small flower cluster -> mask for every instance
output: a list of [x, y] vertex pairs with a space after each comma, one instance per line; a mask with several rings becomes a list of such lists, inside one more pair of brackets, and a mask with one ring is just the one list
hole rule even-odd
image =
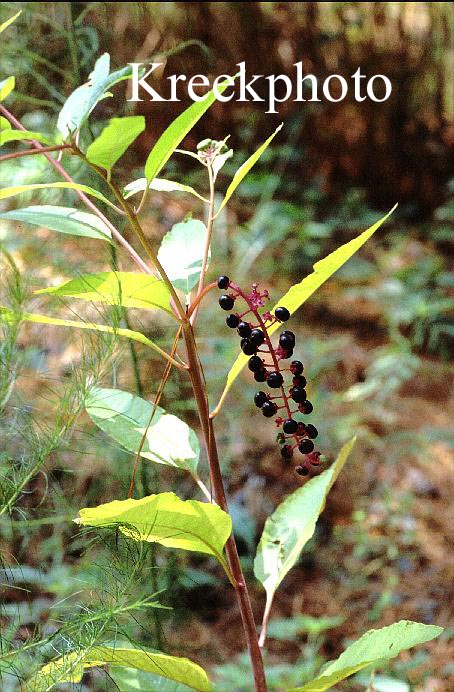
[[[253, 284], [251, 292], [246, 293], [226, 276], [219, 276], [217, 284], [219, 289], [230, 291], [220, 296], [219, 306], [230, 313], [226, 319], [227, 326], [237, 331], [241, 339], [240, 346], [243, 353], [249, 357], [248, 366], [256, 382], [265, 383], [272, 390], [280, 390], [276, 395], [262, 391], [255, 393], [254, 402], [266, 418], [274, 418], [279, 431], [277, 437], [282, 457], [287, 460], [293, 457], [295, 449], [303, 455], [303, 460], [294, 468], [297, 474], [303, 476], [315, 475], [320, 471], [321, 455], [315, 448], [313, 440], [319, 435], [314, 425], [299, 420], [301, 414], [305, 416], [313, 411], [312, 403], [307, 399], [303, 362], [293, 359], [287, 367], [283, 361], [289, 360], [293, 355], [295, 344], [295, 334], [287, 329], [280, 333], [278, 345], [274, 347], [267, 330], [273, 325], [286, 322], [290, 317], [288, 309], [282, 306], [275, 309], [274, 314], [266, 310], [259, 312], [270, 298], [267, 290], [260, 291], [257, 284]], [[246, 309], [243, 313], [232, 312], [238, 298], [246, 303]], [[292, 378], [289, 385], [285, 385], [285, 376]]]

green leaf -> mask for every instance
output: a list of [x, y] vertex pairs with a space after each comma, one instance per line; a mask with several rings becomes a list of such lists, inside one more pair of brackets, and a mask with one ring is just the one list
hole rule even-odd
[[188, 294], [194, 286], [198, 283], [201, 271], [206, 240], [207, 230], [205, 226], [200, 220], [188, 219], [173, 226], [171, 230], [164, 236], [157, 256], [173, 285], [178, 289]]
[[13, 210], [0, 214], [0, 219], [15, 220], [47, 228], [62, 233], [104, 240], [108, 241], [111, 237], [111, 232], [107, 225], [99, 218], [92, 214], [67, 207], [63, 207], [47, 205], [37, 205]]
[[[183, 192], [191, 194], [203, 201], [208, 202], [205, 198], [198, 193], [192, 187], [172, 181], [159, 178], [154, 178], [148, 185], [149, 189], [161, 192]], [[146, 178], [140, 178], [126, 185], [123, 191], [125, 199], [145, 190], [147, 185]]]
[[231, 182], [228, 187], [224, 198], [216, 214], [216, 217], [228, 202], [234, 192], [239, 185], [269, 145], [276, 135], [282, 128], [284, 124], [281, 124], [269, 138], [259, 147], [255, 153], [244, 162], [236, 172]]
[[308, 615], [298, 614], [290, 618], [274, 619], [269, 622], [267, 629], [267, 637], [280, 640], [295, 641], [301, 633], [307, 633], [311, 635], [316, 636], [323, 632], [336, 627], [344, 622], [344, 618], [340, 616], [330, 617], [322, 617], [316, 618]]
[[100, 302], [112, 305], [149, 309], [161, 309], [174, 316], [170, 306], [170, 294], [165, 282], [150, 275], [131, 272], [103, 272], [96, 274], [89, 274], [67, 281], [59, 286], [42, 289], [34, 292], [38, 294], [46, 294], [73, 297], [91, 302]]
[[[202, 116], [216, 100], [214, 92], [210, 90], [203, 101], [194, 103], [175, 119], [161, 135], [148, 156], [145, 165], [145, 176], [148, 182], [157, 176], [180, 143]], [[229, 85], [228, 79], [218, 86], [218, 92], [222, 93]]]
[[[284, 306], [292, 314], [351, 257], [357, 252], [360, 248], [387, 219], [397, 207], [396, 204], [385, 216], [368, 229], [352, 240], [340, 247], [332, 253], [314, 265], [314, 271], [303, 279], [300, 283], [294, 285], [289, 290], [276, 304], [271, 310], [272, 311], [278, 306]], [[240, 353], [227, 376], [227, 382], [217, 408], [219, 409], [232, 385], [248, 361], [248, 357]], [[270, 335], [281, 328], [281, 323], [276, 323], [267, 330]]]
[[123, 80], [131, 78], [132, 72], [131, 65], [109, 74], [110, 64], [110, 57], [108, 53], [104, 53], [96, 62], [95, 66], [89, 77], [89, 82], [77, 88], [67, 99], [60, 112], [57, 123], [57, 127], [64, 139], [78, 131], [99, 101], [111, 95], [109, 91], [114, 85]]
[[40, 189], [66, 189], [79, 190], [100, 200], [106, 204], [116, 209], [116, 208], [103, 194], [92, 188], [82, 184], [66, 182], [56, 182], [52, 183], [37, 183], [17, 186], [0, 189], [0, 200], [10, 198], [22, 193]]
[[85, 406], [87, 413], [96, 425], [129, 452], [137, 454], [145, 431], [147, 432], [141, 451], [141, 456], [156, 463], [177, 467], [195, 474], [197, 469], [200, 453], [198, 438], [188, 425], [175, 416], [167, 413], [163, 408], [157, 407], [150, 426], [150, 420], [153, 409], [152, 404], [139, 397], [118, 389], [92, 388], [85, 402]]
[[127, 116], [129, 117], [115, 118], [111, 119], [98, 138], [93, 141], [88, 148], [86, 154], [88, 161], [109, 171], [137, 137], [145, 128], [145, 120], [144, 116]]
[[355, 438], [351, 439], [342, 449], [337, 459], [330, 468], [313, 478], [283, 501], [266, 521], [254, 562], [254, 573], [256, 577], [264, 586], [267, 596], [266, 610], [269, 611], [275, 592], [286, 575], [297, 561], [304, 546], [313, 535], [318, 517], [325, 507], [326, 497], [348, 457], [355, 443]]
[[17, 19], [22, 12], [22, 10], [21, 10], [14, 15], [1, 24], [0, 25], [0, 33], [1, 33]]
[[110, 677], [116, 685], [115, 689], [121, 692], [139, 692], [142, 690], [151, 690], [154, 692], [189, 692], [192, 688], [184, 684], [172, 681], [153, 674], [129, 668], [122, 668], [118, 667], [110, 670]]
[[0, 305], [0, 314], [5, 319], [12, 321], [18, 321], [23, 320], [35, 323], [46, 324], [58, 326], [72, 327], [78, 329], [92, 330], [103, 333], [108, 333], [128, 338], [141, 343], [149, 347], [158, 353], [168, 361], [169, 356], [158, 346], [143, 334], [126, 328], [116, 328], [106, 325], [55, 318], [39, 314], [23, 312], [17, 313]]
[[183, 683], [191, 689], [203, 692], [209, 692], [211, 688], [207, 675], [201, 667], [188, 659], [139, 649], [105, 646], [97, 646], [89, 649], [70, 653], [45, 665], [42, 669], [27, 682], [26, 688], [28, 692], [44, 692], [57, 684], [66, 683], [80, 683], [85, 670], [94, 667], [105, 666], [125, 668], [131, 668], [149, 673], [179, 683]]
[[403, 620], [378, 630], [370, 630], [345, 650], [338, 659], [329, 663], [323, 668], [323, 672], [315, 679], [301, 687], [288, 692], [322, 692], [367, 666], [374, 665], [382, 668], [382, 663], [395, 657], [402, 651], [431, 640], [440, 635], [443, 630], [441, 627]]
[[137, 499], [117, 500], [91, 508], [80, 509], [76, 523], [85, 526], [98, 527], [119, 526], [121, 532], [134, 540], [157, 543], [167, 547], [201, 553], [216, 557], [223, 567], [227, 567], [222, 553], [226, 542], [231, 533], [232, 523], [230, 517], [218, 505], [191, 500], [183, 501], [170, 491]]
[[[45, 144], [53, 144], [53, 142], [40, 133], [36, 132], [27, 131], [21, 130], [14, 130], [10, 128], [4, 130], [0, 130], [0, 146], [1, 146], [11, 141], [34, 140], [38, 141]], [[1, 91], [1, 84], [0, 86], [0, 93]]]
[[2, 101], [14, 90], [15, 86], [15, 76], [10, 76], [4, 80], [0, 81], [0, 101]]

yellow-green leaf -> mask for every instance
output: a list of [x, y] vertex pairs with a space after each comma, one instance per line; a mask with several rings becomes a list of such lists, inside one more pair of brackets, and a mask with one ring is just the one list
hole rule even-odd
[[2, 101], [14, 90], [15, 84], [15, 76], [11, 76], [0, 82], [0, 101]]
[[90, 145], [87, 150], [86, 154], [88, 161], [109, 171], [126, 151], [139, 134], [141, 134], [145, 128], [145, 120], [144, 116], [129, 116], [120, 118], [113, 118], [100, 134]]
[[131, 272], [103, 272], [101, 273], [84, 275], [66, 282], [58, 286], [34, 291], [38, 294], [46, 294], [73, 297], [91, 302], [100, 302], [112, 305], [149, 309], [161, 309], [174, 316], [170, 306], [170, 294], [165, 282], [150, 275]]
[[69, 189], [81, 191], [102, 201], [115, 209], [115, 205], [110, 202], [103, 194], [94, 189], [82, 184], [66, 182], [57, 182], [53, 183], [37, 183], [17, 186], [0, 189], [0, 200], [10, 198], [25, 192], [42, 189]]
[[[355, 238], [340, 247], [332, 253], [314, 265], [314, 271], [299, 283], [292, 286], [284, 296], [280, 298], [272, 309], [278, 306], [284, 306], [292, 314], [349, 259], [357, 252], [360, 248], [387, 219], [397, 207], [396, 204], [387, 214], [372, 226]], [[216, 410], [217, 412], [222, 405], [227, 394], [233, 383], [248, 361], [248, 357], [241, 353], [238, 357], [228, 373], [226, 385]], [[268, 329], [270, 335], [281, 327], [280, 323], [276, 323]]]
[[[23, 320], [35, 323], [76, 328], [77, 329], [90, 330], [104, 333], [108, 333], [128, 338], [141, 343], [149, 347], [158, 353], [167, 360], [170, 359], [169, 355], [143, 334], [139, 332], [124, 328], [116, 328], [106, 325], [55, 318], [45, 315], [25, 312], [17, 313], [0, 305], [0, 314], [5, 319], [12, 321], [18, 321]], [[173, 363], [181, 368], [180, 364], [172, 360]]]
[[223, 554], [225, 544], [231, 532], [232, 524], [230, 517], [216, 505], [192, 500], [183, 501], [172, 492], [166, 492], [137, 499], [117, 500], [91, 508], [80, 509], [76, 522], [84, 526], [101, 527], [118, 526], [123, 533], [134, 540], [158, 543], [167, 547], [203, 553], [216, 557], [224, 567], [226, 563]]
[[403, 620], [386, 627], [376, 630], [371, 630], [366, 633], [344, 651], [339, 658], [326, 664], [317, 678], [299, 688], [295, 688], [287, 692], [321, 692], [331, 688], [339, 682], [368, 666], [382, 667], [384, 661], [394, 658], [402, 651], [431, 640], [440, 635], [443, 630], [441, 627]]
[[[183, 192], [191, 194], [203, 201], [208, 202], [205, 198], [198, 193], [194, 188], [177, 182], [159, 178], [155, 178], [149, 183], [148, 188], [159, 192]], [[146, 178], [140, 178], [126, 185], [123, 191], [124, 197], [126, 199], [136, 194], [145, 190], [147, 186], [147, 182]]]
[[115, 667], [125, 667], [148, 672], [166, 679], [185, 684], [190, 688], [199, 692], [209, 692], [211, 688], [208, 678], [205, 672], [200, 666], [185, 658], [138, 649], [102, 645], [76, 652], [72, 652], [47, 664], [27, 682], [26, 688], [27, 692], [44, 692], [61, 683], [80, 683], [85, 670], [94, 667], [104, 666]]
[[[147, 158], [144, 171], [148, 182], [157, 176], [180, 143], [202, 116], [210, 107], [216, 99], [214, 92], [212, 90], [206, 94], [203, 101], [194, 103], [176, 118], [167, 128], [159, 138]], [[229, 80], [226, 80], [218, 86], [218, 92], [221, 93], [229, 86]]]
[[[36, 132], [21, 130], [16, 130], [9, 128], [5, 130], [0, 130], [0, 146], [11, 141], [36, 140], [44, 144], [50, 145], [54, 143], [49, 139], [40, 133]], [[0, 93], [1, 91], [1, 84], [0, 86]]]
[[21, 10], [1, 24], [0, 25], [0, 33], [1, 33], [17, 19], [22, 12], [22, 10]]
[[327, 494], [336, 480], [354, 445], [356, 438], [352, 438], [341, 450], [338, 457], [331, 467], [309, 481], [302, 487], [295, 491], [281, 503], [270, 517], [266, 520], [262, 536], [257, 551], [254, 563], [254, 573], [266, 590], [268, 612], [276, 590], [286, 575], [296, 562], [308, 540], [313, 536], [317, 520], [325, 506]]
[[15, 220], [50, 229], [62, 233], [110, 241], [111, 236], [111, 232], [109, 228], [103, 220], [93, 214], [68, 207], [55, 206], [49, 205], [36, 205], [27, 207], [15, 209], [0, 214], [0, 219]]
[[228, 187], [224, 198], [216, 214], [216, 217], [228, 202], [235, 190], [255, 164], [277, 134], [282, 128], [283, 124], [281, 124], [269, 138], [259, 147], [255, 153], [244, 162], [236, 172], [231, 182]]

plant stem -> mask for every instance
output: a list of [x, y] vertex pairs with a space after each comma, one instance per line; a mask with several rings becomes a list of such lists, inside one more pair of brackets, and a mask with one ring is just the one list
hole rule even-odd
[[33, 155], [49, 153], [49, 152], [62, 151], [66, 149], [71, 148], [71, 145], [65, 144], [63, 145], [55, 145], [44, 147], [40, 149], [32, 149], [24, 150], [7, 154], [0, 156], [0, 164], [8, 160], [17, 159]]
[[[209, 185], [210, 192], [206, 238], [201, 270], [196, 298], [197, 301], [203, 290], [207, 268], [214, 220], [214, 210], [215, 196], [213, 171], [212, 170], [211, 165], [208, 165]], [[191, 323], [194, 324], [197, 317], [199, 303], [198, 300], [195, 304], [191, 317]]]

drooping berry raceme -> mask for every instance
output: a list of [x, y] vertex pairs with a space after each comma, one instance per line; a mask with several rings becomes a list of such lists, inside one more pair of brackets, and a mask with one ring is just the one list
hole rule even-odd
[[264, 309], [269, 297], [268, 290], [259, 290], [258, 284], [253, 284], [250, 293], [245, 292], [225, 275], [218, 277], [217, 286], [224, 291], [230, 291], [219, 298], [219, 304], [225, 311], [230, 311], [239, 299], [245, 303], [245, 311], [230, 314], [226, 320], [227, 326], [238, 331], [241, 350], [249, 357], [248, 366], [256, 382], [265, 383], [271, 392], [259, 391], [255, 394], [254, 402], [266, 418], [275, 418], [276, 426], [280, 429], [277, 438], [282, 458], [289, 461], [297, 451], [304, 457], [295, 468], [296, 474], [308, 477], [320, 472], [321, 460], [320, 452], [316, 451], [313, 440], [319, 435], [314, 425], [303, 422], [300, 416], [305, 416], [313, 412], [313, 407], [307, 396], [303, 362], [294, 359], [288, 365], [284, 361], [292, 358], [296, 342], [295, 334], [289, 330], [284, 330], [279, 336], [278, 345], [274, 347], [269, 334], [269, 328], [274, 325], [288, 321], [290, 314], [289, 310], [283, 306], [275, 307], [274, 314]]

